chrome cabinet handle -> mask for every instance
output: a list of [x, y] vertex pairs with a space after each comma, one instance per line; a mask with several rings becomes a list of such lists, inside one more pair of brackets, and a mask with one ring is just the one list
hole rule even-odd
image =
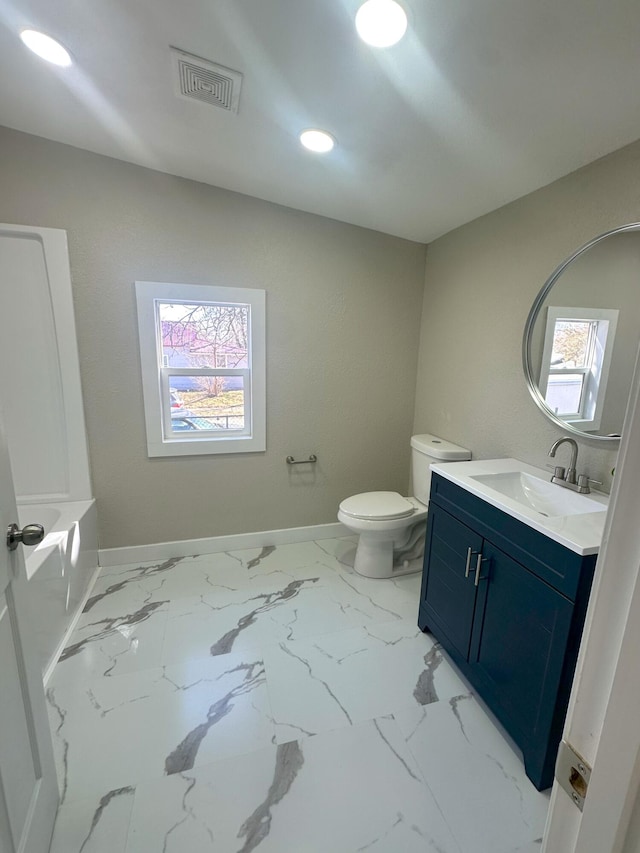
[[483, 558], [482, 554], [480, 551], [477, 556], [476, 564], [474, 585], [478, 588], [480, 580], [486, 580], [486, 575], [484, 578], [480, 577], [480, 574], [482, 562], [486, 562], [489, 558]]
[[467, 553], [465, 573], [465, 578], [469, 578], [470, 570], [471, 558], [474, 550], [470, 547], [468, 547]]

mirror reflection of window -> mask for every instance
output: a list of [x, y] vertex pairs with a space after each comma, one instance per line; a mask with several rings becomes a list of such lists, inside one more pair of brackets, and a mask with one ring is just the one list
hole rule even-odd
[[583, 416], [583, 411], [586, 401], [585, 387], [595, 359], [595, 346], [599, 321], [556, 319], [550, 332], [553, 334], [551, 359], [545, 394], [545, 401], [556, 414], [566, 418]]
[[[600, 235], [580, 247], [554, 270], [537, 296], [526, 323], [523, 341], [523, 363], [527, 385], [535, 403], [550, 420], [570, 433], [615, 442], [620, 436], [637, 355], [640, 333], [640, 223], [631, 223]], [[616, 328], [609, 326], [608, 334], [616, 332], [607, 382], [598, 383], [607, 388], [604, 408], [597, 404], [594, 418], [584, 411], [584, 404], [593, 392], [587, 391], [583, 370], [589, 366], [589, 333], [583, 336], [584, 359], [576, 358], [577, 352], [567, 354], [559, 341], [554, 342], [554, 328], [547, 333], [547, 315], [550, 306], [581, 306], [576, 316], [567, 316], [568, 309], [563, 307], [558, 319], [574, 322], [597, 320], [601, 315], [583, 312], [607, 309], [618, 309]], [[549, 368], [565, 368], [569, 372], [564, 376], [549, 374]], [[563, 393], [571, 396], [558, 399], [562, 380], [566, 383]], [[579, 410], [587, 415], [582, 422], [573, 419]], [[545, 332], [548, 347], [543, 367], [542, 357], [545, 344]], [[555, 349], [552, 365], [550, 359]]]
[[540, 380], [546, 403], [557, 416], [586, 431], [597, 430], [601, 421], [619, 311], [611, 309], [574, 308], [550, 306], [547, 310], [547, 319]]

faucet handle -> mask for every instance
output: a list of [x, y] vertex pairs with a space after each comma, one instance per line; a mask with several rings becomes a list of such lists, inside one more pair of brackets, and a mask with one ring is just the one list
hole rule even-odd
[[562, 476], [564, 479], [565, 468], [561, 466], [556, 466], [546, 462], [545, 467], [554, 471], [554, 476]]
[[580, 493], [585, 494], [590, 493], [590, 489], [589, 484], [598, 482], [592, 480], [585, 474], [579, 474], [577, 480], [577, 489]]
[[[565, 468], [561, 466], [554, 466], [554, 472], [551, 478], [551, 483], [556, 483], [560, 485], [565, 485], [566, 481]], [[547, 467], [553, 467], [548, 465]]]

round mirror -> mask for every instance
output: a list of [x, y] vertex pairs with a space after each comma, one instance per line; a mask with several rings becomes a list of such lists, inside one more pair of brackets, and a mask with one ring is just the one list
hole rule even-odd
[[551, 421], [566, 431], [599, 441], [614, 442], [620, 438], [640, 337], [640, 223], [632, 223], [601, 234], [577, 250], [554, 271], [538, 294], [527, 319], [523, 341], [523, 365], [528, 388], [535, 402]]

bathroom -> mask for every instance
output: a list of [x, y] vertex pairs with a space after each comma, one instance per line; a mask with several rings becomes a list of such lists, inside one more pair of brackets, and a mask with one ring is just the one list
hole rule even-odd
[[[164, 559], [147, 546], [220, 537], [240, 537], [228, 550], [243, 548], [242, 535], [329, 525], [326, 532], [335, 536], [337, 506], [346, 496], [381, 488], [409, 495], [410, 435], [430, 432], [470, 449], [477, 460], [509, 456], [543, 468], [550, 445], [561, 433], [534, 408], [523, 379], [520, 354], [523, 325], [535, 295], [556, 265], [588, 239], [620, 224], [637, 220], [637, 167], [640, 143], [629, 144], [504, 206], [427, 241], [405, 239], [149, 169], [58, 142], [55, 132], [33, 135], [6, 127], [0, 129], [2, 185], [0, 216], [2, 222], [62, 229], [67, 232], [92, 488], [97, 507], [101, 563], [135, 564]], [[150, 459], [147, 454], [134, 286], [136, 280], [263, 288], [267, 295], [267, 451], [247, 455]], [[618, 453], [581, 441], [580, 466], [609, 490]], [[287, 466], [285, 457], [303, 458], [317, 454], [315, 466]]]

